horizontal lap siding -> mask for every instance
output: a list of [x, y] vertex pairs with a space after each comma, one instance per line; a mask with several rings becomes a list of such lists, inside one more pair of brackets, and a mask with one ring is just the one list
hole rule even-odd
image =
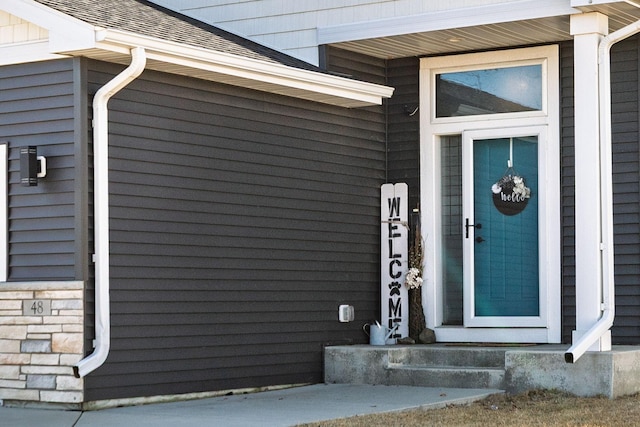
[[[0, 67], [0, 140], [9, 142], [9, 281], [51, 280], [66, 280], [76, 278], [76, 249], [79, 242], [76, 238], [75, 183], [74, 102], [74, 60], [61, 60], [29, 64]], [[38, 154], [47, 157], [47, 177], [39, 180], [38, 187], [23, 187], [20, 183], [20, 148], [31, 145], [38, 146]]]
[[[383, 85], [387, 83], [386, 70], [386, 62], [385, 60], [329, 46], [322, 46], [321, 51], [323, 54], [321, 66], [334, 73], [351, 77], [363, 81]], [[376, 109], [379, 107], [372, 107], [371, 108]]]
[[389, 122], [388, 129], [388, 181], [393, 182], [404, 182], [408, 184], [410, 209], [418, 208], [420, 189], [419, 183], [420, 171], [419, 116], [418, 110], [419, 102], [419, 58], [405, 58], [388, 61], [388, 84], [395, 88], [394, 94], [388, 103]]
[[[379, 188], [384, 179], [384, 123], [380, 108], [349, 110], [206, 82], [147, 72], [110, 101], [110, 185], [112, 348], [106, 364], [86, 379], [88, 400], [146, 395], [169, 394], [322, 381], [322, 346], [328, 343], [355, 343], [367, 341], [360, 326], [377, 316], [379, 300]], [[90, 74], [91, 92], [108, 79], [116, 71], [106, 64], [92, 63]], [[355, 306], [356, 322], [338, 323], [338, 305], [349, 304]]]
[[639, 124], [640, 120], [639, 97], [639, 61], [640, 37], [636, 36], [617, 44], [612, 49], [611, 71], [612, 75], [612, 125], [613, 137], [612, 144], [614, 207], [614, 238], [616, 297], [616, 316], [612, 330], [614, 344], [640, 344], [640, 175]]
[[560, 47], [560, 110], [561, 114], [560, 129], [561, 136], [560, 143], [561, 165], [561, 222], [562, 244], [561, 253], [562, 259], [561, 263], [562, 273], [562, 341], [567, 343], [571, 342], [571, 336], [576, 324], [575, 293], [575, 164], [574, 148], [575, 144], [574, 133], [574, 86], [573, 43], [562, 43]]
[[[417, 207], [419, 203], [419, 178], [420, 174], [419, 163], [419, 116], [418, 112], [419, 100], [419, 58], [414, 57], [397, 59], [386, 61], [348, 51], [326, 46], [324, 48], [327, 65], [333, 71], [347, 74], [359, 79], [387, 85], [394, 88], [393, 96], [385, 102], [387, 118], [387, 165], [386, 178], [388, 182], [396, 183], [401, 182], [407, 183], [409, 188], [409, 208]], [[382, 76], [372, 73], [381, 67], [386, 67], [386, 75]]]

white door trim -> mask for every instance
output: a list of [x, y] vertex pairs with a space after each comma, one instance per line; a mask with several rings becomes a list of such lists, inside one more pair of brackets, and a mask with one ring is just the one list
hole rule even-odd
[[[486, 342], [536, 342], [555, 343], [561, 341], [561, 267], [559, 135], [559, 89], [558, 46], [541, 47], [422, 59], [420, 73], [420, 109], [421, 131], [420, 153], [421, 167], [421, 212], [422, 234], [425, 240], [424, 293], [426, 326], [435, 330], [437, 340], [445, 342], [477, 341]], [[470, 130], [479, 131], [484, 129], [521, 128], [531, 126], [546, 128], [547, 145], [539, 156], [541, 172], [539, 186], [545, 185], [544, 215], [546, 219], [540, 231], [541, 249], [546, 256], [539, 261], [546, 267], [540, 279], [547, 282], [546, 294], [539, 304], [545, 309], [546, 321], [538, 327], [530, 328], [525, 326], [497, 328], [453, 326], [443, 326], [442, 256], [441, 219], [441, 185], [440, 137], [444, 135], [456, 135]], [[513, 113], [440, 119], [435, 119], [435, 74], [444, 70], [448, 72], [457, 68], [488, 67], [495, 63], [510, 64], [531, 63], [532, 59], [543, 64], [544, 87], [542, 112]]]

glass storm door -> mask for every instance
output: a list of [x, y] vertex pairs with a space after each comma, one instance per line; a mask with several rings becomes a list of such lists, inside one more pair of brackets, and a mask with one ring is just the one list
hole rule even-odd
[[538, 160], [541, 134], [536, 132], [528, 134], [526, 129], [520, 129], [511, 134], [507, 131], [486, 130], [463, 133], [463, 210], [462, 223], [463, 251], [464, 325], [468, 327], [522, 327], [535, 326], [541, 323], [541, 296], [539, 268], [539, 164]]

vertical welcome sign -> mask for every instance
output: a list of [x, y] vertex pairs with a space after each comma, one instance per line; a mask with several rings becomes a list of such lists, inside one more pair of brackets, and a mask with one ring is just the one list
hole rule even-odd
[[394, 343], [397, 338], [408, 336], [408, 292], [404, 284], [405, 277], [408, 270], [408, 185], [403, 183], [385, 184], [381, 186], [381, 320], [383, 325], [390, 329], [397, 325], [399, 326], [391, 336], [387, 343]]

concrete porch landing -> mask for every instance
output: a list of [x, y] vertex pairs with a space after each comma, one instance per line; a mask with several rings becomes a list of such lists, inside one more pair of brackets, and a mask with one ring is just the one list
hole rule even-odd
[[569, 345], [493, 346], [470, 346], [450, 344], [434, 344], [430, 345], [397, 345], [377, 346], [363, 345], [325, 347], [325, 383], [388, 385], [403, 385], [429, 387], [482, 388], [501, 389], [513, 394], [533, 389], [557, 389], [581, 396], [594, 396], [601, 395], [613, 398], [640, 392], [640, 346], [614, 346], [611, 352], [588, 352], [573, 364], [565, 363], [564, 355]]

